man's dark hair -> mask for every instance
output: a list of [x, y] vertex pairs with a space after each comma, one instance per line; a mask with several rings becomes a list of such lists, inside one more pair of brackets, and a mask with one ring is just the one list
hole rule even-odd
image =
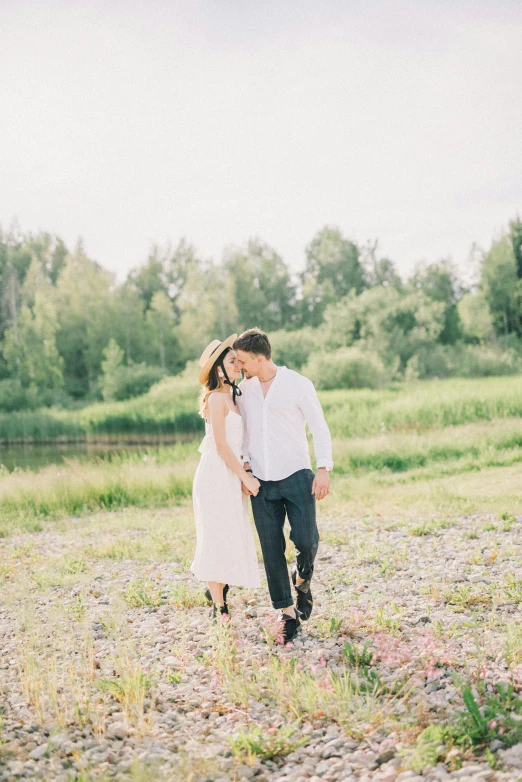
[[271, 358], [271, 346], [267, 334], [259, 328], [255, 327], [242, 333], [235, 341], [233, 347], [240, 350], [257, 355], [262, 355], [269, 359]]

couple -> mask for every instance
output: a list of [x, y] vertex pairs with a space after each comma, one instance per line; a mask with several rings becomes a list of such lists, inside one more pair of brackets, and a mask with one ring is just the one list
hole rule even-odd
[[[194, 479], [193, 498], [197, 537], [196, 553], [190, 569], [198, 579], [208, 582], [207, 595], [213, 604], [213, 616], [228, 614], [227, 597], [229, 585], [253, 588], [260, 586], [257, 558], [247, 511], [247, 495], [251, 496], [253, 515], [261, 545], [272, 605], [281, 612], [281, 635], [285, 644], [291, 640], [312, 611], [313, 599], [310, 587], [319, 540], [315, 502], [324, 498], [330, 490], [329, 472], [333, 466], [330, 434], [313, 383], [298, 372], [273, 364], [268, 336], [257, 327], [238, 336], [234, 334], [222, 342], [217, 339], [209, 344], [200, 358], [200, 413], [205, 420], [206, 435], [199, 449], [201, 457]], [[290, 537], [296, 548], [296, 563], [291, 573], [297, 599], [294, 605], [285, 555], [284, 523], [287, 515], [290, 527]], [[307, 423], [312, 433], [317, 464], [317, 474], [312, 473], [306, 431]], [[238, 388], [236, 384], [242, 371], [245, 377]]]

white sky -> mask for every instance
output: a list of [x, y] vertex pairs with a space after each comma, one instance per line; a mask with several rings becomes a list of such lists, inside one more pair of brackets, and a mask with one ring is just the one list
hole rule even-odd
[[187, 237], [203, 255], [220, 259], [224, 247], [258, 235], [275, 247], [295, 270], [303, 266], [305, 245], [323, 224], [335, 224], [357, 242], [379, 238], [381, 252], [394, 259], [404, 274], [418, 261], [450, 257], [464, 265], [473, 240], [486, 247], [496, 232], [522, 208], [522, 7], [519, 0], [379, 0], [120, 0], [48, 1], [0, 0], [0, 223], [6, 228], [15, 216], [23, 229], [56, 231], [72, 247], [80, 234], [90, 255], [122, 277], [128, 269], [144, 261], [151, 244]]

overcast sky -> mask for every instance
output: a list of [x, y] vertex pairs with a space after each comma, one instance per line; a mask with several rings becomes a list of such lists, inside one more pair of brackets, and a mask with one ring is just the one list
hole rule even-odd
[[396, 261], [403, 275], [418, 261], [449, 257], [464, 265], [473, 241], [485, 246], [522, 206], [522, 7], [519, 0], [419, 0], [412, 2], [393, 0], [142, 0], [0, 1], [0, 222], [5, 228], [15, 216], [24, 230], [57, 232], [72, 246], [81, 234], [88, 254], [121, 276], [144, 260], [152, 243], [176, 242], [184, 235], [205, 255], [220, 259], [224, 247], [258, 235], [276, 248], [294, 269], [302, 267], [305, 245], [323, 224], [337, 224], [347, 236], [359, 242], [379, 238], [381, 251]]

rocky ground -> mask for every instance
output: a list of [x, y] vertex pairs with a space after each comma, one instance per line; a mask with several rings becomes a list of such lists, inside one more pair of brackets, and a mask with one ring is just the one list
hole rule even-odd
[[[522, 658], [522, 517], [471, 517], [420, 521], [352, 519], [336, 512], [322, 517], [322, 539], [314, 584], [316, 610], [293, 645], [281, 648], [265, 588], [253, 593], [233, 588], [230, 599], [231, 625], [213, 628], [198, 586], [186, 571], [186, 561], [144, 561], [88, 556], [88, 547], [99, 539], [99, 526], [83, 529], [79, 555], [78, 528], [84, 521], [32, 535], [18, 535], [1, 541], [3, 598], [0, 613], [0, 688], [3, 714], [0, 779], [86, 780], [97, 779], [242, 780], [399, 782], [421, 780], [522, 780], [522, 742], [508, 749], [501, 735], [488, 740], [488, 757], [454, 746], [420, 768], [412, 749], [421, 730], [429, 724], [447, 724], [463, 707], [461, 687], [468, 682], [480, 703], [500, 682], [517, 684]], [[136, 542], [146, 531], [114, 532], [114, 537]], [[365, 687], [345, 685], [351, 676]]]

